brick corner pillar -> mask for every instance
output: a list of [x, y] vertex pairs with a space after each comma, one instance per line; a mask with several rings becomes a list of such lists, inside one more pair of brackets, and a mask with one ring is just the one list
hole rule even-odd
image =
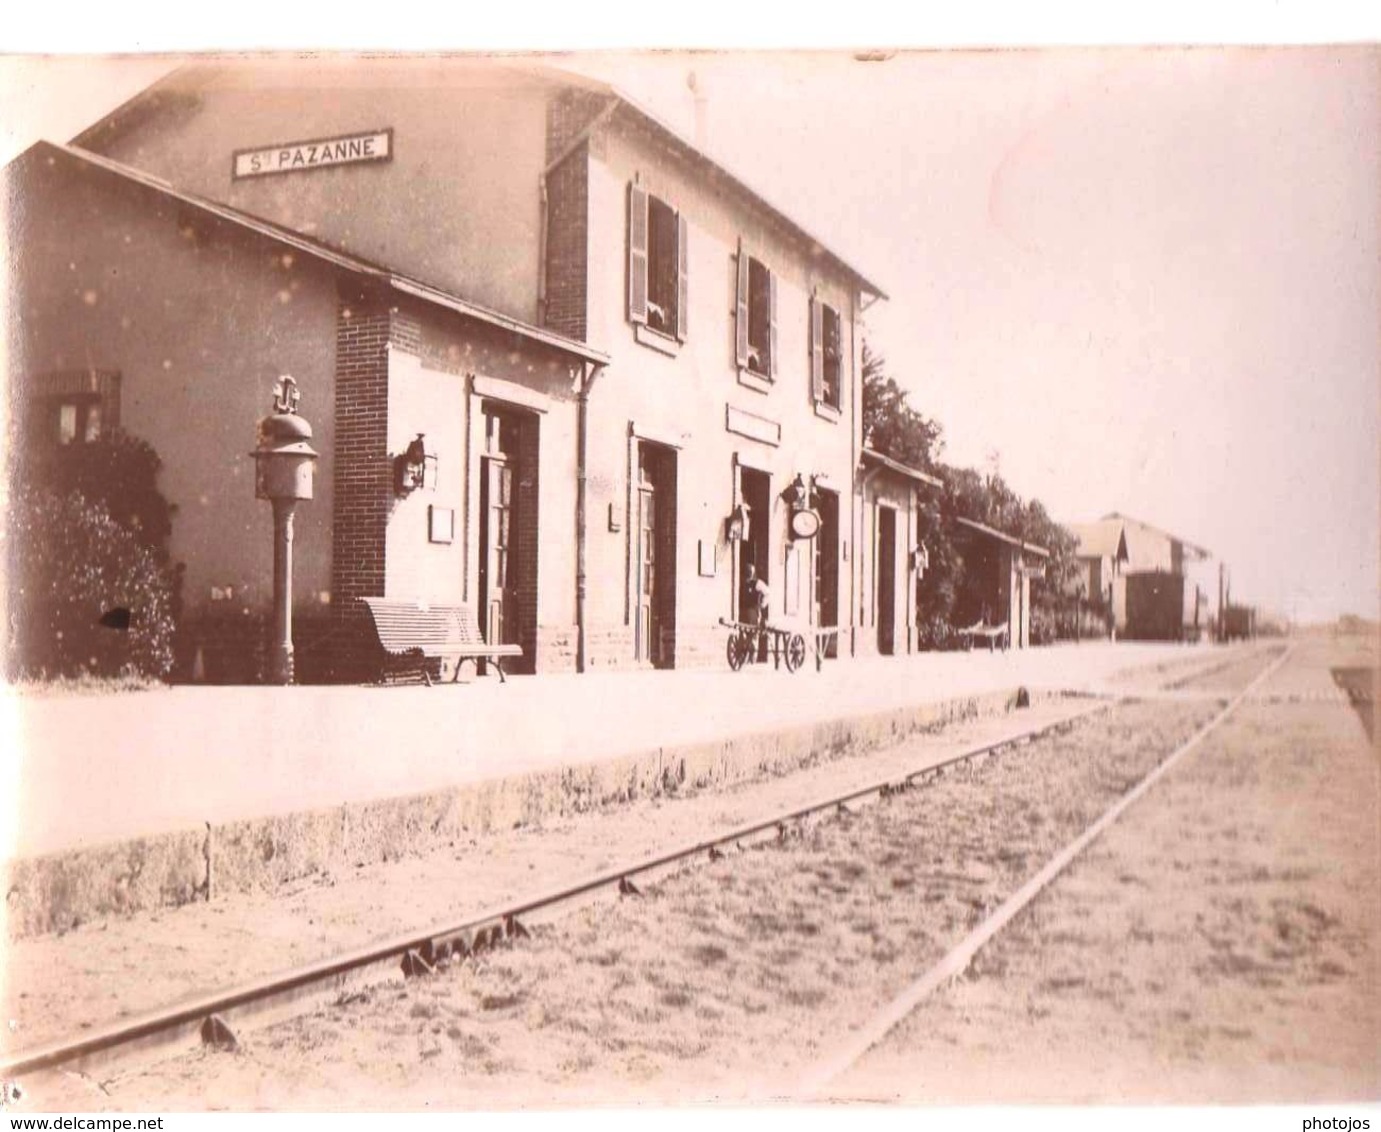
[[344, 281], [339, 288], [336, 345], [334, 499], [331, 572], [333, 626], [330, 670], [336, 680], [353, 681], [369, 677], [378, 644], [359, 597], [384, 595], [386, 530], [392, 487], [387, 445], [389, 353], [391, 310], [388, 295]]
[[588, 249], [589, 227], [588, 208], [589, 144], [581, 139], [581, 133], [598, 114], [603, 101], [586, 93], [569, 91], [557, 96], [547, 107], [547, 161], [556, 163], [546, 173], [546, 235], [542, 324], [583, 342], [587, 333]]

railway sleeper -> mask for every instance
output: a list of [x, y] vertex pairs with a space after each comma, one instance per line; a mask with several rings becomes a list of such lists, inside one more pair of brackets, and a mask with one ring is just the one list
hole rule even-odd
[[213, 1013], [204, 1020], [200, 1029], [200, 1035], [202, 1044], [223, 1051], [232, 1052], [238, 1048], [238, 1040], [234, 1032], [221, 1015]]
[[401, 962], [401, 967], [404, 977], [410, 979], [432, 974], [436, 971], [433, 964], [423, 957], [420, 950], [415, 948], [410, 948], [405, 953]]

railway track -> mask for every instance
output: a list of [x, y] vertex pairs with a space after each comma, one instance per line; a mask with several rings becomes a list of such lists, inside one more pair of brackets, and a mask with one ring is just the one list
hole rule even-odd
[[[726, 830], [707, 838], [601, 872], [575, 884], [543, 891], [454, 922], [383, 941], [232, 988], [185, 1000], [172, 1006], [8, 1056], [0, 1065], [0, 1078], [13, 1081], [41, 1071], [60, 1068], [84, 1072], [201, 1043], [232, 1045], [236, 1028], [250, 1020], [265, 1021], [303, 1009], [305, 1005], [339, 999], [377, 982], [424, 976], [439, 966], [482, 953], [527, 935], [525, 923], [559, 908], [606, 893], [635, 894], [643, 878], [696, 859], [717, 860], [729, 848], [786, 836], [789, 829], [814, 816], [833, 813], [851, 805], [906, 792], [960, 764], [1070, 729], [1081, 721], [1135, 698], [1187, 698], [1192, 692], [1182, 689], [1169, 692], [1108, 696], [1051, 723], [1007, 733], [996, 740], [970, 747], [955, 755]], [[1208, 728], [1222, 719], [1284, 659], [1283, 655], [1230, 703]], [[1228, 693], [1196, 694], [1196, 698], [1224, 700]]]
[[575, 884], [544, 891], [481, 912], [466, 919], [379, 942], [245, 984], [188, 999], [163, 1009], [10, 1055], [0, 1062], [0, 1079], [15, 1080], [40, 1071], [59, 1068], [85, 1072], [117, 1062], [151, 1056], [198, 1044], [233, 1045], [235, 1028], [243, 1022], [270, 1020], [314, 1002], [327, 1001], [400, 975], [409, 978], [431, 974], [437, 964], [465, 959], [526, 935], [525, 919], [604, 893], [637, 894], [636, 880], [698, 858], [716, 861], [730, 847], [746, 847], [765, 839], [785, 837], [790, 828], [811, 817], [908, 791], [960, 764], [1069, 730], [1082, 720], [1107, 711], [1125, 699], [1108, 697], [1050, 723], [1005, 734], [998, 739], [966, 748], [958, 754], [842, 792], [601, 872]]
[[1289, 658], [1294, 646], [1288, 646], [1244, 688], [1231, 697], [1224, 707], [1060, 850], [1041, 869], [918, 978], [896, 995], [843, 1043], [813, 1065], [788, 1095], [799, 1098], [823, 1097], [837, 1079], [854, 1067], [935, 992], [964, 972], [978, 955], [1019, 913], [1037, 898], [1085, 849], [1185, 757], [1194, 750], [1244, 703], [1258, 699], [1258, 690]]

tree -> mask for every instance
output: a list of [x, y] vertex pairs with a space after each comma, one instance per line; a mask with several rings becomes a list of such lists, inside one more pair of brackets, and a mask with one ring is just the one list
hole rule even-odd
[[1075, 566], [1074, 553], [1077, 543], [1070, 533], [1050, 519], [1040, 501], [1026, 501], [1004, 481], [995, 465], [986, 476], [972, 469], [943, 464], [938, 458], [943, 450], [943, 426], [912, 408], [905, 391], [886, 372], [886, 360], [865, 341], [862, 354], [862, 415], [866, 444], [898, 462], [938, 475], [944, 488], [922, 493], [918, 532], [927, 549], [930, 564], [917, 590], [918, 629], [922, 647], [945, 647], [953, 643], [956, 613], [968, 617], [986, 601], [988, 581], [965, 570], [963, 553], [952, 537], [955, 518], [964, 516], [1049, 550], [1044, 580], [1032, 583], [1032, 635], [1037, 644], [1052, 639], [1065, 584]]
[[909, 466], [931, 472], [943, 446], [941, 425], [917, 412], [909, 403], [906, 392], [886, 372], [886, 359], [872, 350], [866, 339], [862, 348], [862, 419], [864, 443], [873, 449]]

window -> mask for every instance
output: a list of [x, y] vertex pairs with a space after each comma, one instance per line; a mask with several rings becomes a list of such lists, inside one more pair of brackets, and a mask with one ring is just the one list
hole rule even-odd
[[740, 241], [737, 272], [736, 351], [738, 368], [771, 380], [776, 374], [778, 357], [777, 342], [777, 279], [764, 264], [747, 254]]
[[810, 304], [811, 364], [812, 396], [815, 403], [837, 411], [842, 407], [843, 350], [842, 345], [842, 321], [837, 310], [816, 298], [812, 298]]
[[34, 440], [40, 444], [58, 446], [95, 442], [118, 423], [120, 374], [108, 371], [64, 371], [39, 375], [31, 385], [34, 395], [28, 417]]
[[637, 327], [646, 327], [669, 339], [685, 341], [687, 327], [687, 227], [685, 219], [664, 201], [650, 194], [637, 183], [629, 186], [629, 271], [628, 318]]

